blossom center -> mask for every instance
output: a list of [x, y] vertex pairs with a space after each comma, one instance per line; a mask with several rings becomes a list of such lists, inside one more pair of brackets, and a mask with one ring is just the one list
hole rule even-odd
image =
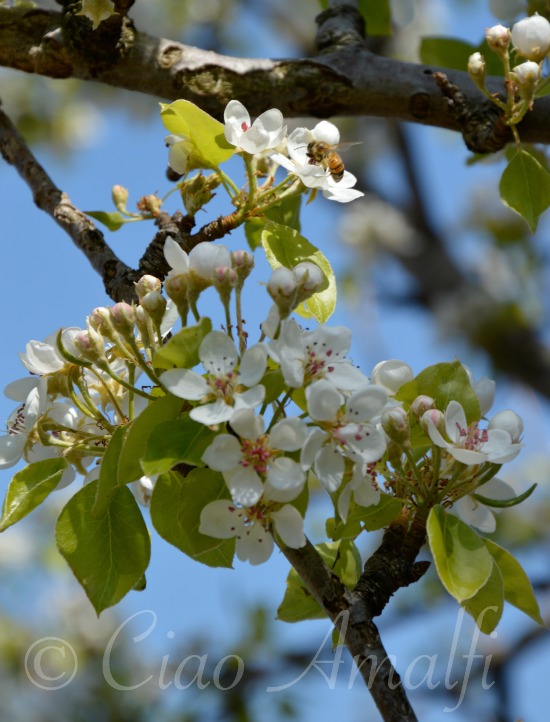
[[305, 374], [312, 379], [320, 378], [324, 378], [326, 374], [334, 371], [334, 365], [330, 364], [329, 360], [333, 353], [333, 349], [327, 349], [321, 356], [313, 347], [307, 347], [305, 365]]
[[474, 422], [469, 426], [465, 428], [460, 426], [460, 425], [457, 421], [456, 426], [459, 438], [458, 438], [457, 443], [463, 448], [468, 450], [477, 451], [482, 445], [488, 441], [488, 430], [480, 430], [478, 427], [478, 422]]
[[267, 466], [269, 461], [274, 455], [273, 450], [269, 448], [267, 435], [263, 435], [254, 440], [243, 439], [241, 448], [242, 454], [241, 465], [246, 468], [251, 467], [258, 473], [263, 474], [267, 473]]
[[208, 379], [208, 383], [215, 397], [221, 399], [229, 405], [232, 405], [233, 400], [236, 389], [237, 377], [235, 373], [230, 372], [225, 375], [217, 376], [209, 375]]

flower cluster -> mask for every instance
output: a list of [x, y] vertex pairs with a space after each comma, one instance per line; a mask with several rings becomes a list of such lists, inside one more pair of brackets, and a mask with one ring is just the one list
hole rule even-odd
[[[489, 47], [502, 61], [505, 75], [505, 85], [508, 96], [508, 103], [504, 102], [485, 88], [486, 64], [482, 54], [477, 52], [470, 56], [468, 64], [469, 75], [478, 87], [502, 110], [509, 125], [513, 128], [517, 125], [532, 106], [542, 75], [542, 63], [550, 49], [550, 24], [547, 19], [536, 13], [517, 22], [511, 29], [499, 24], [487, 29], [486, 40]], [[510, 63], [510, 44], [512, 44], [515, 53], [526, 60], [512, 67]]]
[[[357, 180], [353, 174], [346, 170], [337, 151], [340, 144], [339, 128], [327, 121], [321, 121], [312, 130], [305, 127], [296, 128], [287, 137], [287, 129], [282, 113], [276, 108], [265, 111], [252, 122], [249, 113], [240, 101], [231, 100], [226, 107], [224, 114], [224, 135], [228, 143], [247, 159], [254, 158], [270, 165], [267, 175], [270, 179], [279, 165], [289, 172], [289, 181], [298, 180], [299, 193], [309, 189], [313, 191], [320, 190], [326, 198], [339, 202], [349, 202], [365, 195], [354, 188]], [[169, 148], [169, 165], [178, 175], [182, 175], [194, 165], [191, 160], [194, 150], [193, 138], [171, 134], [164, 139]], [[288, 192], [284, 183], [278, 190]], [[273, 194], [269, 186], [269, 198], [273, 200]]]

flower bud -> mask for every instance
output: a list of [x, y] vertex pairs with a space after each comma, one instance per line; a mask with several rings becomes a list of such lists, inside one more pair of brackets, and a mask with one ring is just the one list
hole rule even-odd
[[74, 338], [74, 345], [79, 352], [88, 360], [101, 365], [105, 364], [106, 360], [104, 342], [102, 336], [90, 327], [87, 331], [83, 331], [77, 334]]
[[467, 69], [469, 75], [472, 80], [480, 89], [484, 88], [484, 83], [486, 75], [486, 63], [481, 53], [477, 52], [469, 57]]
[[250, 274], [254, 266], [254, 256], [250, 253], [243, 250], [233, 251], [230, 254], [232, 268], [237, 272], [238, 284], [241, 288], [245, 280]]
[[233, 268], [226, 266], [220, 266], [215, 269], [213, 279], [215, 288], [218, 290], [227, 290], [231, 291], [235, 286], [237, 281], [237, 274]]
[[519, 92], [525, 100], [531, 101], [534, 95], [535, 88], [541, 76], [541, 67], [537, 62], [531, 61], [527, 61], [514, 67], [512, 71], [512, 75], [518, 87]]
[[506, 51], [510, 43], [511, 37], [511, 32], [509, 28], [499, 24], [486, 30], [486, 40], [489, 47], [498, 54], [503, 55]]
[[110, 309], [107, 307], [96, 307], [87, 318], [89, 326], [101, 334], [110, 341], [114, 342], [116, 335], [111, 323], [111, 318]]
[[531, 61], [538, 63], [542, 61], [550, 49], [550, 24], [547, 19], [535, 13], [534, 15], [523, 19], [518, 22], [513, 26], [511, 34], [513, 45], [518, 54], [526, 58]]
[[322, 271], [315, 263], [309, 262], [301, 262], [294, 267], [293, 272], [301, 288], [310, 293], [310, 295], [319, 290], [323, 283], [324, 279], [324, 275]]
[[205, 205], [212, 199], [215, 194], [213, 190], [219, 186], [221, 181], [217, 173], [205, 177], [200, 173], [192, 178], [183, 182], [180, 187], [180, 191], [183, 203], [186, 210], [189, 215], [193, 216]]
[[133, 335], [134, 325], [136, 321], [136, 311], [135, 307], [123, 302], [119, 302], [110, 308], [110, 316], [113, 327], [123, 336]]
[[160, 280], [154, 276], [150, 275], [143, 275], [135, 284], [137, 294], [140, 301], [144, 296], [150, 292], [161, 292], [162, 284]]
[[520, 416], [511, 410], [504, 410], [494, 415], [488, 425], [488, 429], [501, 429], [507, 431], [512, 439], [512, 442], [517, 443], [519, 442], [524, 429], [523, 422]]
[[415, 398], [411, 405], [411, 410], [415, 416], [419, 418], [427, 411], [435, 407], [435, 402], [433, 398], [426, 395], [420, 395]]
[[112, 189], [112, 199], [115, 206], [121, 213], [127, 213], [126, 205], [128, 200], [129, 194], [127, 189], [120, 185], [115, 185]]
[[427, 434], [428, 424], [433, 424], [441, 434], [445, 434], [445, 424], [444, 415], [442, 411], [438, 409], [431, 409], [426, 411], [420, 419], [420, 424], [423, 429]]
[[150, 291], [140, 300], [140, 305], [150, 317], [156, 325], [160, 325], [163, 319], [166, 309], [167, 302], [160, 292], [156, 291]]
[[168, 297], [175, 302], [178, 307], [183, 303], [187, 303], [187, 294], [189, 277], [187, 273], [182, 273], [171, 271], [166, 277], [164, 283], [164, 289]]
[[286, 318], [295, 307], [296, 305], [297, 282], [294, 274], [290, 269], [283, 267], [279, 267], [273, 271], [267, 285], [268, 292], [275, 303], [279, 310], [281, 318]]
[[393, 359], [380, 362], [374, 367], [371, 377], [371, 382], [382, 386], [387, 390], [390, 395], [395, 395], [401, 386], [413, 379], [413, 372], [409, 365], [404, 362]]
[[136, 325], [144, 348], [149, 348], [153, 346], [154, 331], [150, 317], [140, 305], [136, 309]]
[[144, 196], [138, 201], [137, 206], [138, 210], [147, 215], [154, 217], [158, 217], [163, 201], [159, 197], [154, 194], [150, 194], [145, 196]]
[[398, 406], [388, 410], [382, 415], [381, 422], [383, 429], [392, 441], [401, 446], [409, 442], [410, 436], [410, 428], [408, 414], [403, 408]]

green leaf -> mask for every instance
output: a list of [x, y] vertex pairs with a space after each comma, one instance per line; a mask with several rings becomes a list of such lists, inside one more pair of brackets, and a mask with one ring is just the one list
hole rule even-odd
[[168, 421], [158, 424], [151, 434], [141, 463], [144, 473], [149, 476], [165, 473], [181, 462], [193, 466], [204, 466], [202, 459], [203, 453], [211, 443], [215, 435], [209, 428], [192, 420], [187, 414], [184, 418]]
[[512, 554], [489, 539], [484, 539], [486, 546], [500, 570], [504, 583], [504, 597], [506, 601], [522, 611], [539, 624], [544, 625], [540, 612], [539, 606], [533, 591], [532, 586], [524, 570]]
[[67, 467], [67, 460], [57, 457], [32, 463], [14, 475], [9, 485], [3, 505], [2, 517], [0, 521], [0, 533], [23, 518], [42, 503], [46, 498], [56, 487], [60, 481], [64, 471]]
[[177, 418], [181, 412], [183, 400], [169, 394], [153, 401], [130, 424], [120, 455], [118, 467], [118, 484], [125, 484], [139, 479], [144, 473], [140, 462], [151, 434], [157, 425], [165, 421]]
[[453, 37], [435, 36], [422, 38], [419, 50], [420, 59], [422, 63], [435, 66], [466, 71], [470, 55], [476, 52], [481, 52], [485, 60], [488, 75], [503, 75], [503, 66], [499, 59], [489, 48], [485, 39], [479, 46]]
[[111, 231], [117, 231], [126, 223], [130, 220], [125, 218], [118, 212], [88, 211], [84, 211], [86, 215], [90, 216], [104, 225]]
[[[308, 619], [326, 619], [326, 614], [307, 589], [303, 581], [295, 570], [291, 569], [287, 578], [287, 586], [284, 597], [277, 611], [277, 619], [288, 622], [296, 622]], [[320, 544], [315, 547], [323, 560], [335, 573], [348, 588], [353, 588], [359, 579], [362, 569], [361, 557], [354, 543], [348, 540]]]
[[250, 249], [253, 251], [262, 245], [262, 233], [267, 223], [274, 222], [291, 228], [300, 233], [301, 228], [300, 217], [302, 195], [297, 195], [284, 200], [275, 206], [265, 211], [263, 216], [250, 219], [245, 223], [245, 233]]
[[487, 506], [495, 508], [509, 508], [518, 505], [528, 498], [536, 488], [537, 484], [535, 483], [526, 491], [522, 494], [505, 500], [501, 500], [488, 498], [476, 493], [472, 495], [476, 500]]
[[504, 606], [504, 587], [502, 575], [497, 564], [493, 563], [492, 570], [488, 579], [484, 586], [471, 598], [461, 603], [463, 607], [474, 619], [480, 631], [486, 634], [490, 634], [497, 626], [501, 618]]
[[479, 402], [462, 364], [457, 361], [440, 363], [426, 368], [411, 381], [403, 385], [396, 394], [396, 400], [411, 404], [417, 396], [424, 394], [433, 398], [438, 409], [445, 411], [449, 402], [453, 400], [458, 401], [463, 406], [468, 422], [479, 420], [480, 416]]
[[370, 0], [359, 0], [358, 10], [366, 22], [366, 31], [368, 36], [387, 36], [392, 34], [390, 4], [389, 0], [377, 0], [375, 3]]
[[196, 366], [199, 362], [198, 350], [203, 339], [212, 329], [212, 323], [210, 318], [206, 317], [202, 317], [197, 325], [185, 327], [178, 332], [164, 345], [155, 352], [153, 359], [153, 366], [157, 369], [190, 368]]
[[356, 538], [362, 531], [373, 531], [381, 529], [389, 525], [401, 512], [403, 505], [403, 501], [382, 492], [378, 504], [369, 507], [365, 507], [358, 504], [352, 506], [345, 523], [341, 521], [335, 524], [333, 519], [327, 521], [327, 534], [334, 540], [346, 538]]
[[447, 591], [460, 602], [470, 599], [486, 584], [492, 571], [493, 561], [482, 539], [466, 524], [456, 517], [448, 513], [440, 506], [435, 506], [430, 511], [427, 523], [428, 540], [438, 574]]
[[235, 151], [235, 147], [229, 144], [224, 135], [224, 125], [189, 101], [181, 99], [169, 104], [161, 104], [161, 117], [162, 121], [169, 132], [191, 141], [193, 148], [189, 161], [189, 170], [196, 168], [209, 168], [214, 169], [233, 155]]
[[58, 549], [83, 587], [97, 614], [121, 600], [128, 592], [141, 583], [150, 558], [150, 540], [148, 531], [137, 503], [131, 491], [125, 487], [117, 488], [105, 513], [96, 519], [91, 512], [95, 502], [97, 482], [91, 482], [78, 491], [61, 511], [56, 527], [56, 538]]
[[292, 269], [299, 263], [306, 261], [310, 261], [314, 263], [323, 271], [325, 278], [324, 286], [295, 311], [307, 318], [313, 316], [319, 324], [326, 323], [334, 311], [336, 303], [336, 283], [334, 274], [329, 262], [321, 252], [295, 230], [286, 226], [272, 222], [267, 223], [262, 234], [262, 244], [271, 267], [275, 269], [282, 266]]
[[205, 505], [214, 500], [230, 498], [229, 492], [221, 474], [208, 469], [194, 469], [185, 477], [176, 472], [170, 472], [159, 476], [152, 494], [150, 511], [153, 525], [161, 537], [195, 560], [212, 567], [231, 567], [235, 548], [235, 539], [216, 539], [199, 533], [200, 515]]
[[97, 486], [96, 497], [93, 508], [92, 513], [94, 517], [101, 516], [107, 509], [115, 489], [119, 485], [118, 478], [118, 466], [127, 426], [118, 426], [115, 430], [103, 457], [101, 461], [100, 472]]
[[503, 203], [523, 217], [532, 233], [536, 230], [539, 217], [550, 206], [550, 175], [543, 167], [531, 154], [524, 150], [519, 150], [509, 162], [502, 175], [500, 183], [500, 193]]

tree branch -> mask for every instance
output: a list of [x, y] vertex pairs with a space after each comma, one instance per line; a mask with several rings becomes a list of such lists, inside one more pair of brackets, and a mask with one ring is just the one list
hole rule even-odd
[[298, 573], [313, 596], [345, 638], [345, 642], [385, 722], [415, 722], [417, 718], [407, 698], [402, 683], [385, 650], [377, 628], [372, 620], [372, 616], [362, 596], [347, 589], [340, 580], [323, 561], [309, 540], [304, 547], [297, 549], [281, 546], [283, 554]]
[[[392, 118], [455, 130], [459, 130], [459, 123], [449, 110], [447, 100], [436, 85], [433, 75], [434, 68], [380, 57], [360, 46], [357, 32], [346, 35], [349, 41], [336, 51], [332, 49], [313, 59], [281, 60], [236, 58], [198, 49], [137, 31], [127, 19], [114, 15], [92, 32], [86, 19], [49, 11], [0, 8], [0, 66], [56, 78], [74, 78], [102, 83], [171, 100], [183, 98], [194, 102], [214, 117], [221, 118], [228, 100], [237, 98], [246, 105], [252, 115], [257, 115], [275, 104], [288, 117], [309, 115], [318, 117], [366, 115]], [[520, 125], [521, 136], [524, 141], [550, 143], [550, 97], [537, 99], [534, 109]], [[476, 105], [485, 103], [484, 97], [475, 87], [465, 72], [447, 71], [448, 79], [460, 88], [467, 102]], [[502, 79], [494, 78], [487, 83], [490, 90], [502, 91]], [[334, 47], [334, 34], [327, 48]], [[321, 28], [326, 26], [321, 15]]]
[[0, 105], [0, 153], [9, 164], [13, 165], [32, 191], [35, 204], [42, 210], [49, 214], [56, 222], [71, 238], [75, 244], [84, 254], [92, 266], [102, 277], [107, 294], [115, 300], [127, 300], [133, 296], [133, 283], [137, 278], [136, 273], [120, 260], [105, 242], [103, 235], [88, 217], [73, 205], [67, 195], [58, 189], [31, 152]]

